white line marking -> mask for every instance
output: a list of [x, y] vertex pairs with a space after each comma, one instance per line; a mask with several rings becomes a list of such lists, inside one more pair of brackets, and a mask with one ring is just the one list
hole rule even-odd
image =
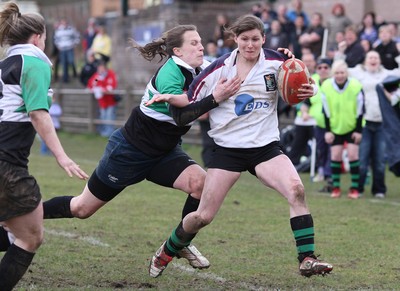
[[78, 239], [88, 243], [92, 245], [104, 247], [109, 247], [110, 245], [106, 243], [104, 243], [97, 239], [92, 237], [88, 237], [80, 236], [79, 234], [75, 234], [63, 231], [57, 231], [49, 229], [45, 229], [45, 232], [52, 235], [70, 238]]
[[225, 283], [227, 280], [212, 273], [208, 272], [202, 273], [204, 272], [198, 272], [193, 268], [185, 266], [182, 265], [175, 262], [173, 262], [172, 265], [177, 268], [185, 272], [194, 274], [198, 277], [205, 279], [208, 279], [222, 283]]
[[[50, 229], [45, 229], [46, 233], [51, 235], [64, 237], [69, 238], [78, 239], [93, 245], [103, 247], [109, 247], [110, 245], [102, 242], [92, 237], [85, 237], [78, 234], [62, 231], [58, 231]], [[209, 272], [200, 272], [195, 269], [190, 267], [184, 266], [175, 262], [171, 263], [175, 268], [179, 269], [184, 272], [193, 274], [199, 278], [206, 279], [221, 283], [226, 283], [228, 280], [213, 273]], [[247, 290], [255, 291], [264, 290], [268, 289], [263, 287], [258, 287], [245, 282], [241, 282], [238, 286]]]
[[[197, 271], [197, 270], [190, 267], [184, 266], [175, 262], [171, 263], [174, 267], [179, 269], [185, 272], [193, 274], [198, 277], [203, 279], [207, 279], [221, 283], [225, 283], [230, 280], [228, 280], [213, 273], [209, 272]], [[269, 289], [264, 287], [258, 286], [258, 287], [251, 284], [244, 282], [240, 282], [242, 283], [237, 284], [237, 287], [244, 288], [247, 290], [256, 291], [262, 290], [266, 290]]]
[[387, 201], [386, 199], [386, 201], [383, 199], [379, 199], [375, 198], [374, 200], [373, 198], [368, 200], [368, 201], [372, 203], [376, 203], [385, 204], [396, 206], [400, 206], [400, 202], [391, 201]]

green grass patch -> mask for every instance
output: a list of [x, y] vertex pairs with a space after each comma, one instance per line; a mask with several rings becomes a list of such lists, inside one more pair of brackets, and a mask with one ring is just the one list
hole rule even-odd
[[[398, 240], [399, 236], [400, 194], [398, 190], [398, 180], [389, 171], [387, 175], [388, 197], [384, 200], [375, 200], [367, 190], [363, 198], [353, 201], [343, 197], [335, 200], [317, 190], [324, 185], [320, 183], [311, 183], [308, 175], [302, 174], [307, 194], [307, 201], [314, 218], [316, 237], [316, 253], [334, 265], [334, 271], [330, 276], [305, 278], [299, 275], [295, 244], [289, 221], [289, 209], [286, 201], [274, 191], [266, 188], [252, 175], [244, 173], [229, 194], [213, 223], [201, 231], [193, 242], [210, 259], [211, 267], [205, 271], [194, 270], [182, 259], [173, 261], [158, 279], [149, 278], [147, 270], [150, 258], [180, 220], [181, 210], [186, 197], [182, 192], [157, 186], [148, 182], [143, 182], [128, 188], [89, 219], [58, 219], [45, 221], [45, 242], [38, 251], [28, 271], [15, 290], [146, 290], [361, 290], [394, 290], [399, 288], [400, 272]], [[79, 195], [86, 182], [70, 178], [61, 170], [52, 157], [40, 156], [38, 144], [34, 145], [30, 160], [30, 171], [38, 180], [45, 200], [58, 195]], [[80, 135], [61, 133], [60, 137], [67, 152], [89, 174], [94, 170], [106, 144], [106, 139], [93, 135]], [[196, 159], [200, 161], [200, 147], [185, 145], [186, 150]], [[347, 174], [343, 179], [343, 187], [350, 185]]]

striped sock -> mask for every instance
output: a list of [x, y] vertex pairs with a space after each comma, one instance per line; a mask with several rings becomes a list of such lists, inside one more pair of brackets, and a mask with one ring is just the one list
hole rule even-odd
[[168, 239], [165, 245], [164, 250], [167, 255], [172, 257], [176, 256], [177, 253], [185, 247], [189, 245], [194, 237], [196, 236], [196, 233], [192, 234], [188, 233], [184, 231], [182, 222], [181, 222]]
[[351, 189], [355, 189], [358, 190], [359, 186], [359, 177], [360, 179], [359, 171], [359, 167], [360, 163], [359, 160], [354, 160], [356, 161], [350, 161], [350, 165], [351, 181]]
[[340, 183], [341, 167], [342, 161], [335, 161], [331, 160], [332, 177], [333, 187], [338, 188], [340, 188]]
[[311, 214], [304, 215], [291, 218], [290, 221], [291, 227], [296, 241], [296, 245], [298, 254], [298, 258], [299, 262], [302, 262], [304, 258], [313, 254], [315, 249], [314, 238], [314, 231], [313, 220]]

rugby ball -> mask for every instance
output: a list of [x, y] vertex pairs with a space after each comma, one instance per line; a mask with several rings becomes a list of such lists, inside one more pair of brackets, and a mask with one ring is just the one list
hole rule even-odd
[[282, 64], [278, 70], [278, 90], [282, 99], [290, 105], [294, 105], [299, 103], [304, 100], [298, 98], [298, 89], [302, 87], [301, 85], [304, 84], [309, 83], [310, 75], [309, 71], [305, 65], [301, 60], [295, 58], [291, 58], [282, 63]]

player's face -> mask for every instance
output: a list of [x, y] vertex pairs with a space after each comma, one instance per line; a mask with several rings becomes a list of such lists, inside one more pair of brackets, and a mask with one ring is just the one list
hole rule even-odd
[[262, 46], [265, 41], [265, 38], [258, 29], [254, 29], [247, 31], [243, 32], [237, 36], [235, 36], [235, 41], [238, 45], [238, 49], [242, 57], [249, 61], [254, 61], [252, 60], [258, 59]]
[[201, 42], [201, 39], [197, 31], [186, 31], [183, 35], [183, 45], [179, 48], [174, 48], [175, 55], [181, 59], [193, 68], [198, 67], [203, 64], [204, 48]]

